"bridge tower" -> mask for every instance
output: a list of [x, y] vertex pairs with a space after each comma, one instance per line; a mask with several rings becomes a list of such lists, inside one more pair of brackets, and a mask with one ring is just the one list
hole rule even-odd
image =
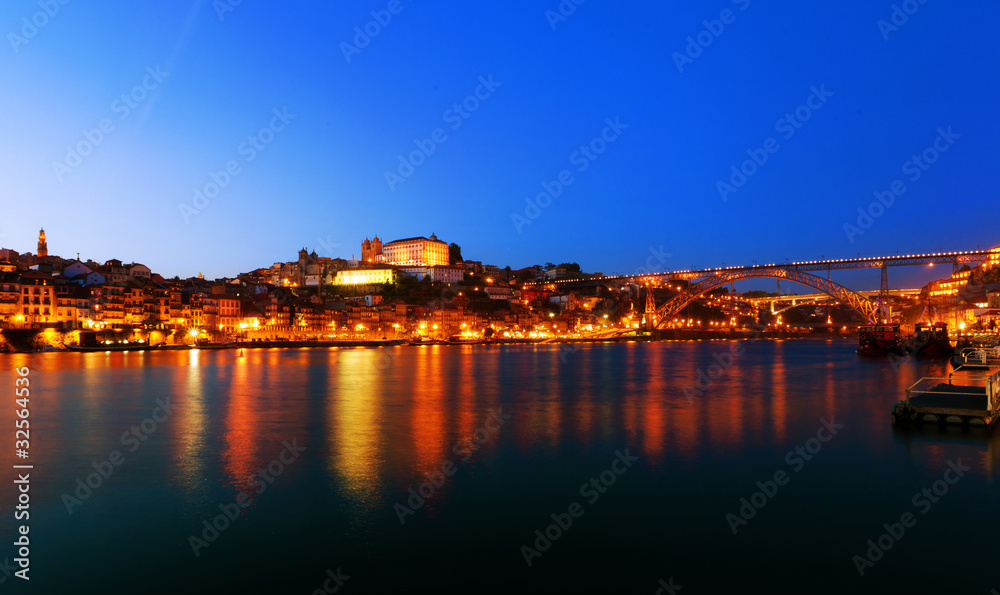
[[878, 299], [880, 304], [881, 316], [883, 318], [882, 322], [891, 322], [891, 315], [888, 303], [889, 294], [888, 273], [887, 267], [884, 264], [881, 269], [881, 283], [879, 297]]
[[645, 326], [648, 329], [652, 329], [656, 327], [655, 318], [656, 310], [652, 287], [648, 286], [646, 288], [646, 296], [644, 316]]

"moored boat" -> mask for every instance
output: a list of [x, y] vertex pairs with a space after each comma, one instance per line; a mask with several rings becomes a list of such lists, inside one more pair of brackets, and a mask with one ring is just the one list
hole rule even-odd
[[409, 345], [446, 345], [450, 343], [446, 340], [438, 339], [419, 338], [417, 339], [413, 339], [409, 341]]
[[936, 323], [932, 325], [917, 322], [915, 326], [915, 333], [909, 346], [913, 354], [918, 357], [933, 358], [947, 358], [952, 356], [953, 352], [948, 335], [947, 324], [943, 323]]
[[896, 325], [864, 325], [859, 328], [859, 346], [857, 351], [859, 355], [870, 357], [884, 357], [890, 354], [903, 355], [903, 349], [900, 338], [900, 326]]
[[972, 347], [966, 347], [960, 352], [955, 354], [951, 359], [953, 367], [957, 370], [962, 369], [981, 369], [985, 370], [993, 368], [1000, 368], [1000, 347], [995, 347], [991, 349]]
[[66, 345], [67, 350], [78, 352], [105, 352], [112, 351], [116, 352], [123, 351], [137, 351], [154, 350], [158, 348], [158, 345], [151, 345], [144, 343], [111, 343], [109, 344], [100, 344], [87, 346], [73, 345]]

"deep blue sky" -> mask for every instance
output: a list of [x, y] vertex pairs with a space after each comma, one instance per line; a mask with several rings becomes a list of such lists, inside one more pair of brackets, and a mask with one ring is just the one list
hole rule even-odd
[[[886, 39], [877, 22], [891, 20], [893, 2], [765, 3], [759, 0], [629, 4], [587, 0], [553, 30], [545, 11], [558, 11], [559, 1], [466, 3], [401, 0], [402, 10], [348, 63], [342, 50], [388, 1], [268, 3], [245, 1], [221, 19], [211, 1], [162, 0], [128, 4], [104, 1], [70, 2], [22, 44], [8, 33], [0, 50], [2, 170], [5, 187], [0, 245], [34, 252], [37, 229], [44, 225], [54, 254], [142, 262], [167, 275], [221, 277], [292, 258], [302, 245], [326, 255], [350, 257], [367, 235], [391, 239], [432, 233], [461, 245], [466, 258], [512, 267], [575, 260], [588, 271], [627, 272], [646, 265], [652, 246], [673, 255], [659, 266], [676, 270], [696, 266], [976, 248], [1000, 244], [997, 197], [1000, 126], [997, 105], [997, 2], [926, 2]], [[563, 170], [571, 170], [575, 180], [519, 234], [511, 217]], [[234, 159], [242, 170], [203, 211], [186, 222], [178, 207]], [[849, 240], [844, 227], [898, 178], [908, 189], [864, 234]], [[716, 185], [770, 137], [780, 146], [739, 190], [723, 200]], [[384, 175], [438, 127], [447, 137], [407, 180], [391, 190]], [[115, 127], [61, 182], [53, 166], [106, 117]], [[901, 168], [949, 126], [960, 136], [915, 183]], [[601, 134], [608, 117], [628, 126], [584, 172], [571, 162], [574, 151]], [[238, 147], [283, 109], [296, 116], [251, 163]], [[674, 58], [725, 9], [733, 10], [730, 24], [680, 72]], [[774, 124], [806, 102], [814, 86], [833, 93], [788, 140]], [[0, 30], [19, 35], [40, 6], [29, 0], [7, 0], [0, 9]], [[481, 76], [501, 83], [456, 130], [445, 111], [475, 92]], [[158, 67], [168, 75], [127, 115], [115, 101]], [[878, 284], [877, 273], [840, 277], [860, 289]]]

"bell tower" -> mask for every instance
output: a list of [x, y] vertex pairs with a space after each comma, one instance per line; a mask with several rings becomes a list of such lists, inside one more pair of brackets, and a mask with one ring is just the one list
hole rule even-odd
[[45, 233], [43, 227], [39, 233], [37, 249], [37, 256], [42, 257], [48, 256], [48, 252], [46, 238]]

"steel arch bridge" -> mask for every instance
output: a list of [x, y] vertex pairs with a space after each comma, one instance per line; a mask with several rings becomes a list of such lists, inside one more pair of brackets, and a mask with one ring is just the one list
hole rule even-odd
[[841, 285], [814, 275], [791, 269], [778, 269], [761, 268], [730, 271], [722, 271], [691, 286], [656, 309], [655, 318], [657, 322], [653, 328], [658, 328], [671, 319], [690, 303], [706, 292], [734, 282], [754, 278], [767, 278], [784, 279], [808, 286], [828, 295], [837, 301], [853, 309], [870, 323], [889, 319], [888, 309], [884, 304], [868, 299]]

